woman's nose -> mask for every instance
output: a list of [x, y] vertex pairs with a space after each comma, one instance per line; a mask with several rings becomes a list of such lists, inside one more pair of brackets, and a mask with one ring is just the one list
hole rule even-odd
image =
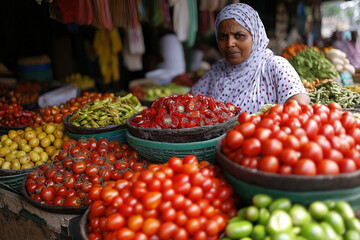
[[229, 35], [227, 42], [227, 46], [230, 47], [234, 46], [235, 41], [234, 37], [230, 36]]

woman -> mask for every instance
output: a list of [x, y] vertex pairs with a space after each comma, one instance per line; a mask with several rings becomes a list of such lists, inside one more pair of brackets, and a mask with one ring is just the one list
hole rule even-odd
[[213, 97], [224, 102], [232, 102], [244, 111], [251, 113], [255, 113], [259, 111], [264, 104], [282, 104], [292, 99], [301, 104], [310, 104], [310, 99], [297, 73], [287, 60], [279, 56], [274, 56], [270, 49], [266, 48], [269, 42], [262, 22], [257, 12], [249, 6], [241, 3], [227, 5], [218, 15], [216, 19], [216, 36], [219, 49], [224, 58], [213, 64], [211, 68], [192, 88], [193, 95], [201, 94]]

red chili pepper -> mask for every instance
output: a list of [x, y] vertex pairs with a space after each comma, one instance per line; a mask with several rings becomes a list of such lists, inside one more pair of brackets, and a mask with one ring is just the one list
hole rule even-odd
[[15, 111], [13, 114], [14, 117], [17, 118], [21, 117], [23, 114], [23, 112], [21, 111]]
[[0, 110], [0, 116], [2, 116], [7, 112], [5, 110]]
[[188, 103], [186, 109], [187, 112], [190, 112], [199, 110], [199, 108], [200, 108], [202, 104], [196, 100], [195, 99], [191, 99]]
[[181, 117], [183, 118], [179, 118], [179, 127], [182, 128], [187, 128], [189, 124], [189, 119], [186, 117]]
[[198, 111], [194, 111], [192, 112], [188, 112], [187, 115], [188, 118], [200, 118], [201, 116], [200, 112]]

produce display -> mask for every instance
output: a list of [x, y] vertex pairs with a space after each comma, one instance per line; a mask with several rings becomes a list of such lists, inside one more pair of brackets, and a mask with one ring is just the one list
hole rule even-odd
[[12, 104], [7, 105], [9, 104], [1, 105], [0, 108], [0, 124], [1, 126], [10, 127], [15, 127], [24, 126], [24, 127], [32, 124], [33, 122], [34, 112], [26, 110], [23, 110], [22, 106], [16, 103], [10, 103]]
[[82, 90], [90, 89], [91, 88], [95, 87], [95, 80], [86, 75], [82, 75], [79, 73], [73, 73], [65, 78], [65, 83], [70, 84]]
[[232, 188], [221, 175], [220, 169], [206, 161], [198, 162], [195, 156], [189, 155], [182, 159], [175, 157], [170, 158], [167, 164], [157, 164], [149, 165], [148, 171], [143, 171], [135, 178], [127, 180], [119, 180], [106, 185], [89, 208], [87, 231], [89, 239], [159, 239], [163, 240], [172, 239], [218, 239], [218, 235], [224, 230], [228, 219], [236, 216], [235, 200]]
[[315, 201], [306, 206], [292, 202], [286, 198], [273, 199], [269, 196], [265, 194], [257, 194], [252, 199], [252, 205], [240, 209], [236, 216], [230, 219], [225, 229], [225, 237], [221, 240], [244, 239], [260, 240], [264, 239], [279, 240], [285, 239], [312, 240], [335, 240], [339, 239], [350, 240], [355, 240], [360, 239], [360, 220], [356, 218], [352, 208], [346, 201]]
[[110, 98], [106, 98], [102, 100], [98, 99], [92, 102], [86, 104], [80, 109], [70, 117], [68, 122], [73, 125], [78, 126], [90, 128], [95, 128], [107, 126], [112, 125], [117, 125], [124, 124], [129, 117], [143, 109], [140, 102], [136, 97], [129, 93], [129, 94], [123, 97]]
[[315, 79], [315, 81], [309, 81], [305, 79], [302, 79], [302, 82], [305, 88], [309, 93], [314, 91], [315, 87], [316, 86], [320, 84], [325, 83], [329, 81], [329, 79], [322, 79], [324, 80]]
[[51, 123], [47, 123], [41, 127], [35, 128], [28, 127], [23, 130], [11, 130], [6, 134], [2, 135], [0, 139], [0, 163], [1, 169], [12, 169], [12, 170], [28, 168], [50, 162], [59, 152], [64, 141], [68, 140], [68, 138], [63, 124]]
[[349, 73], [353, 75], [355, 74], [355, 70], [354, 66], [350, 64], [350, 61], [346, 58], [346, 54], [343, 52], [337, 49], [332, 49], [327, 52], [326, 56], [335, 67], [338, 72], [348, 71]]
[[109, 181], [113, 183], [120, 179], [124, 181], [133, 177], [138, 172], [142, 171], [147, 168], [147, 161], [140, 159], [135, 151], [130, 148], [127, 144], [121, 144], [117, 141], [109, 142], [105, 139], [101, 139], [98, 141], [91, 139], [84, 141], [71, 139], [63, 143], [63, 147], [55, 158], [52, 164], [43, 165], [38, 169], [30, 173], [26, 181], [26, 189], [31, 199], [46, 204], [60, 206], [70, 206], [75, 207], [88, 206], [99, 198], [102, 185]]
[[316, 85], [314, 91], [309, 94], [312, 103], [320, 103], [326, 105], [334, 102], [340, 104], [344, 108], [353, 108], [360, 104], [360, 94], [351, 90], [347, 88], [341, 87], [337, 82], [333, 81], [328, 81], [322, 84]]
[[33, 127], [37, 127], [49, 122], [61, 123], [64, 119], [64, 117], [73, 112], [76, 112], [86, 104], [93, 101], [97, 99], [103, 99], [111, 97], [115, 97], [113, 93], [104, 93], [104, 94], [96, 92], [89, 92], [85, 91], [81, 96], [74, 98], [59, 106], [51, 106], [43, 108], [39, 113], [35, 114], [34, 118], [34, 122]]
[[312, 49], [306, 49], [301, 51], [295, 56], [288, 60], [298, 73], [301, 79], [306, 79], [309, 81], [314, 81], [316, 78], [321, 79], [331, 78], [333, 79], [338, 76], [338, 72], [333, 64], [320, 52], [316, 51]]
[[290, 58], [295, 56], [300, 52], [303, 50], [308, 49], [310, 48], [307, 45], [303, 44], [292, 44], [290, 45], [284, 49], [283, 50], [281, 56], [289, 60]]
[[307, 176], [314, 176], [318, 174], [333, 175], [357, 171], [360, 167], [359, 137], [360, 129], [359, 120], [353, 116], [351, 112], [343, 112], [341, 106], [334, 102], [326, 106], [321, 104], [305, 105], [300, 105], [295, 101], [289, 101], [283, 105], [277, 104], [264, 113], [257, 115], [251, 115], [246, 112], [241, 113], [238, 118], [239, 124], [228, 132], [222, 142], [222, 152], [233, 161], [244, 166], [275, 174], [295, 174]]
[[233, 117], [241, 110], [231, 103], [224, 103], [214, 98], [201, 95], [194, 96], [190, 94], [184, 94], [182, 95], [175, 95], [167, 97], [163, 97], [155, 101], [150, 107], [143, 110], [140, 115], [133, 118], [130, 124], [134, 126], [149, 128], [161, 128], [166, 129], [170, 128], [175, 129], [197, 127], [195, 126], [213, 125], [220, 122], [224, 122]]
[[0, 98], [1, 103], [7, 104], [16, 103], [20, 105], [24, 105], [32, 103], [37, 103], [38, 97], [39, 97], [39, 93], [37, 92], [22, 92], [11, 90], [4, 95]]
[[152, 84], [143, 86], [139, 85], [135, 86], [130, 89], [130, 92], [134, 95], [140, 100], [154, 101], [155, 100], [162, 97], [173, 95], [178, 95], [187, 93], [187, 89], [182, 86], [178, 85], [174, 83], [169, 83], [171, 84], [158, 86]]

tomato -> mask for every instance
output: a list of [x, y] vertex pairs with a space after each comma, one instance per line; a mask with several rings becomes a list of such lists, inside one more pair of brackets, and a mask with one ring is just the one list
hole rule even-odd
[[161, 224], [159, 220], [155, 218], [148, 218], [144, 220], [142, 227], [142, 232], [144, 232], [147, 236], [151, 236], [155, 234], [158, 230]]
[[113, 200], [113, 198], [119, 195], [119, 192], [115, 189], [111, 189], [103, 188], [100, 193], [101, 197], [104, 202], [109, 203]]
[[360, 167], [360, 152], [353, 148], [351, 149], [347, 152], [345, 153], [345, 157], [348, 158], [353, 159], [356, 164], [357, 169], [359, 169]]
[[338, 163], [340, 171], [340, 173], [346, 173], [353, 172], [357, 170], [356, 165], [356, 164], [353, 160], [348, 158], [345, 158], [339, 162]]
[[152, 209], [156, 209], [159, 205], [161, 201], [161, 198], [162, 196], [160, 192], [147, 192], [143, 198], [142, 199], [142, 204], [143, 204], [145, 208], [150, 210]]
[[286, 139], [283, 142], [283, 149], [288, 148], [296, 150], [300, 149], [300, 142], [296, 136], [294, 135], [288, 135]]
[[270, 136], [272, 132], [270, 129], [265, 128], [261, 128], [257, 127], [253, 135], [254, 138], [256, 138], [262, 142], [270, 137]]
[[191, 203], [189, 207], [185, 208], [185, 214], [186, 214], [188, 218], [195, 218], [200, 216], [201, 212], [201, 211], [200, 207], [196, 204], [195, 203]]
[[301, 157], [303, 158], [307, 158], [312, 160], [316, 163], [320, 162], [323, 158], [323, 154], [321, 146], [317, 143], [312, 141], [310, 141], [301, 146]]
[[254, 134], [256, 127], [257, 126], [253, 123], [248, 122], [235, 126], [235, 128], [234, 129], [238, 131], [242, 134], [243, 138], [249, 138]]
[[160, 239], [164, 240], [171, 239], [177, 228], [176, 224], [175, 224], [172, 222], [165, 222], [161, 224], [158, 230], [158, 235]]
[[281, 174], [288, 175], [293, 173], [292, 166], [288, 165], [282, 165], [279, 167], [279, 171], [277, 171]]
[[111, 230], [117, 230], [122, 228], [125, 224], [125, 218], [119, 213], [117, 212], [115, 212], [113, 213], [107, 217], [107, 228]]
[[261, 150], [261, 143], [258, 139], [254, 138], [249, 138], [245, 140], [243, 144], [243, 155], [249, 157], [254, 157], [260, 154]]
[[318, 124], [314, 119], [310, 119], [302, 126], [305, 131], [307, 136], [308, 136], [309, 139], [313, 139], [318, 133], [319, 129]]
[[326, 159], [324, 159], [318, 163], [317, 166], [317, 174], [331, 175], [335, 175], [339, 174], [340, 170], [338, 164], [334, 161]]
[[342, 108], [340, 104], [335, 102], [333, 102], [327, 105], [327, 107], [331, 110], [336, 110], [341, 112], [342, 110]]
[[81, 199], [79, 197], [75, 196], [70, 196], [72, 197], [68, 197], [65, 199], [64, 206], [79, 207], [81, 206]]
[[135, 232], [130, 229], [126, 227], [125, 227], [123, 228], [122, 228], [117, 231], [117, 236], [116, 234], [117, 239], [126, 240], [133, 240], [134, 236], [135, 236]]
[[286, 140], [289, 134], [284, 131], [280, 129], [276, 130], [275, 130], [271, 133], [270, 138], [276, 139], [282, 142]]
[[186, 174], [191, 175], [196, 173], [199, 172], [199, 168], [197, 164], [191, 163], [187, 163], [183, 165], [183, 169], [182, 169], [183, 171], [182, 172]]
[[239, 123], [242, 124], [248, 122], [252, 121], [251, 120], [251, 114], [250, 114], [247, 112], [243, 112], [239, 114], [238, 119]]
[[327, 155], [325, 154], [331, 150], [331, 144], [327, 138], [325, 136], [321, 135], [318, 135], [314, 137], [313, 141], [317, 143], [321, 146], [323, 153], [323, 155]]
[[176, 172], [181, 172], [182, 170], [183, 163], [181, 159], [178, 157], [171, 157], [168, 161], [169, 167], [173, 169]]
[[216, 220], [212, 219], [209, 220], [208, 219], [205, 225], [205, 229], [204, 229], [207, 235], [210, 236], [214, 236], [218, 235], [219, 231], [219, 226]]
[[165, 203], [168, 203], [163, 205], [165, 206], [161, 207], [164, 208], [161, 213], [161, 216], [162, 220], [166, 222], [167, 221], [173, 222], [175, 220], [176, 216], [176, 211], [175, 209], [171, 207], [171, 203], [170, 201]]
[[300, 153], [297, 151], [290, 148], [285, 148], [281, 153], [279, 157], [280, 162], [286, 165], [295, 165], [297, 162], [300, 156]]
[[188, 232], [183, 228], [177, 228], [174, 233], [172, 239], [175, 240], [187, 240], [188, 238]]
[[85, 174], [90, 177], [91, 177], [98, 174], [98, 167], [94, 165], [90, 165], [88, 166], [87, 166], [85, 170]]
[[312, 160], [304, 158], [300, 158], [296, 164], [294, 165], [293, 172], [295, 174], [311, 176], [315, 176], [317, 172], [316, 170], [316, 166], [314, 162]]
[[105, 207], [104, 202], [100, 200], [95, 200], [97, 201], [94, 201], [92, 205], [90, 207], [90, 212], [93, 216], [98, 217], [100, 217], [104, 215], [105, 213]]
[[259, 163], [258, 169], [262, 171], [276, 173], [278, 171], [279, 167], [279, 162], [278, 158], [277, 158], [273, 156], [266, 156], [261, 159]]
[[56, 196], [65, 197], [67, 192], [67, 188], [65, 186], [61, 186], [57, 188], [59, 189], [56, 190], [56, 194], [55, 194]]
[[345, 129], [348, 132], [352, 130], [356, 127], [356, 120], [352, 113], [347, 111], [345, 111], [342, 115], [340, 121], [342, 125]]
[[52, 201], [54, 199], [55, 195], [55, 189], [52, 187], [43, 187], [41, 190], [40, 194], [42, 199], [45, 201]]
[[261, 154], [263, 157], [266, 156], [277, 156], [283, 151], [282, 142], [274, 138], [272, 138], [264, 141], [263, 142], [261, 145]]
[[86, 168], [86, 165], [84, 161], [75, 161], [72, 166], [72, 168], [71, 168], [74, 173], [76, 174], [80, 174], [84, 172]]

